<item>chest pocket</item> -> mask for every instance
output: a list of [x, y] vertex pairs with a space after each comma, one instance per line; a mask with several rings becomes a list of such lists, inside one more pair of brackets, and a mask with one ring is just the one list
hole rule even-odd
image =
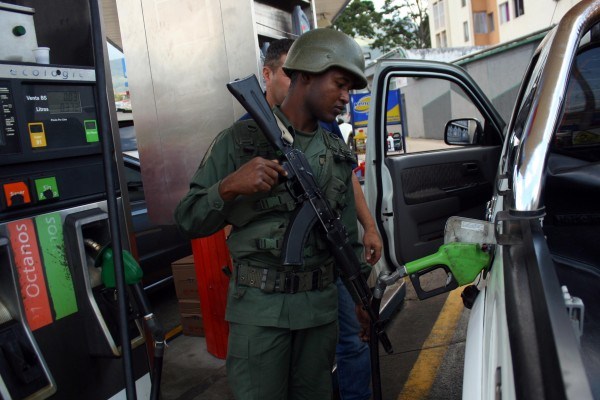
[[[240, 196], [235, 200], [235, 204], [228, 218], [228, 222], [237, 227], [241, 227], [257, 217], [264, 214], [275, 211], [284, 211], [288, 212], [294, 210], [296, 206], [296, 202], [287, 191], [284, 184], [279, 184], [273, 188], [270, 192], [264, 193], [258, 193], [248, 196]], [[273, 160], [277, 158], [277, 152], [262, 134], [256, 126], [253, 121], [245, 121], [237, 124], [234, 133], [236, 168], [238, 168], [255, 157], [260, 157]]]
[[330, 132], [326, 132], [323, 136], [324, 136], [325, 145], [329, 148], [335, 161], [349, 163], [349, 167], [350, 166], [357, 163], [357, 159], [355, 155], [349, 147], [335, 134]]
[[347, 205], [347, 196], [348, 188], [346, 184], [348, 177], [353, 165], [356, 164], [356, 157], [354, 154], [338, 136], [330, 132], [326, 132], [323, 136], [325, 145], [327, 149], [327, 158], [330, 162], [325, 162], [323, 166], [326, 170], [324, 174], [327, 178], [327, 182], [324, 187], [324, 193], [332, 208], [340, 211]]
[[273, 159], [277, 158], [277, 154], [275, 150], [260, 131], [253, 121], [244, 121], [237, 124], [234, 131], [234, 138], [236, 149], [237, 166], [240, 166], [255, 157], [261, 157], [267, 159]]

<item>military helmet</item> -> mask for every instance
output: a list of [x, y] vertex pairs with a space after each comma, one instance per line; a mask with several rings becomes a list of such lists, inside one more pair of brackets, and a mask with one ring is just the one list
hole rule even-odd
[[362, 51], [358, 44], [351, 38], [342, 32], [327, 28], [322, 28], [309, 31], [300, 36], [293, 44], [290, 49], [283, 67], [286, 74], [290, 75], [289, 71], [302, 71], [317, 74], [322, 73], [332, 67], [339, 67], [351, 73], [356, 79], [354, 89], [361, 89], [367, 86], [367, 80], [364, 73], [365, 65]]

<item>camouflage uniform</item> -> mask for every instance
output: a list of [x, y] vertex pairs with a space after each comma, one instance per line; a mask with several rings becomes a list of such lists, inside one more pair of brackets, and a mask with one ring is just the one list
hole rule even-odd
[[[178, 205], [175, 216], [181, 230], [190, 237], [208, 236], [230, 223], [233, 227], [227, 242], [235, 265], [228, 292], [226, 318], [230, 323], [229, 346], [227, 360], [228, 380], [237, 399], [329, 399], [331, 395], [330, 373], [333, 363], [337, 338], [337, 288], [333, 283], [337, 275], [331, 254], [317, 224], [309, 234], [304, 253], [304, 266], [293, 271], [302, 276], [297, 293], [289, 293], [286, 277], [291, 268], [281, 267], [280, 252], [283, 238], [296, 205], [283, 184], [276, 185], [270, 192], [238, 197], [225, 203], [218, 194], [220, 181], [256, 155], [268, 159], [279, 158], [254, 122], [248, 120], [238, 122], [218, 135], [193, 178], [188, 193]], [[362, 260], [363, 252], [357, 237], [357, 223], [351, 179], [351, 165], [355, 160], [354, 155], [338, 137], [320, 127], [312, 133], [296, 132], [281, 111], [275, 107], [275, 113], [295, 136], [294, 145], [304, 152], [319, 184], [332, 207], [339, 212], [348, 232], [357, 256]], [[364, 263], [365, 272], [371, 267]]]

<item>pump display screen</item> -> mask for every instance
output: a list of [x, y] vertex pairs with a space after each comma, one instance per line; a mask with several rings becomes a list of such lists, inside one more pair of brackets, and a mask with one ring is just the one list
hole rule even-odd
[[88, 123], [96, 121], [96, 106], [93, 85], [78, 83], [70, 83], [52, 84], [25, 82], [22, 86], [22, 97], [28, 130], [30, 138], [26, 138], [25, 143], [34, 150], [39, 152], [49, 150], [66, 149], [81, 146], [98, 146], [99, 139], [97, 131], [91, 132]]
[[80, 93], [77, 91], [48, 91], [47, 96], [48, 106], [50, 114], [82, 113], [82, 109]]

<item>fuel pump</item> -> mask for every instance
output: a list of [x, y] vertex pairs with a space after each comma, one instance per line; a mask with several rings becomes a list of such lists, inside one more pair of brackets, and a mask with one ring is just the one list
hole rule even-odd
[[[104, 74], [103, 40], [98, 0], [74, 3], [66, 0], [54, 0], [51, 6], [59, 10], [35, 17], [35, 7], [48, 8], [48, 1], [26, 1], [28, 6], [0, 3], [0, 22], [3, 27], [10, 26], [9, 35], [0, 42], [0, 398], [5, 399], [76, 399], [135, 398], [148, 398], [150, 394], [150, 372], [141, 323], [134, 318], [123, 276], [122, 247], [128, 248], [118, 170], [119, 144], [113, 140], [109, 102]], [[114, 250], [117, 293], [107, 297], [101, 271], [85, 245], [90, 241], [109, 243]], [[32, 54], [39, 45], [50, 46], [50, 60], [37, 60]], [[62, 34], [73, 40], [57, 40]]]

